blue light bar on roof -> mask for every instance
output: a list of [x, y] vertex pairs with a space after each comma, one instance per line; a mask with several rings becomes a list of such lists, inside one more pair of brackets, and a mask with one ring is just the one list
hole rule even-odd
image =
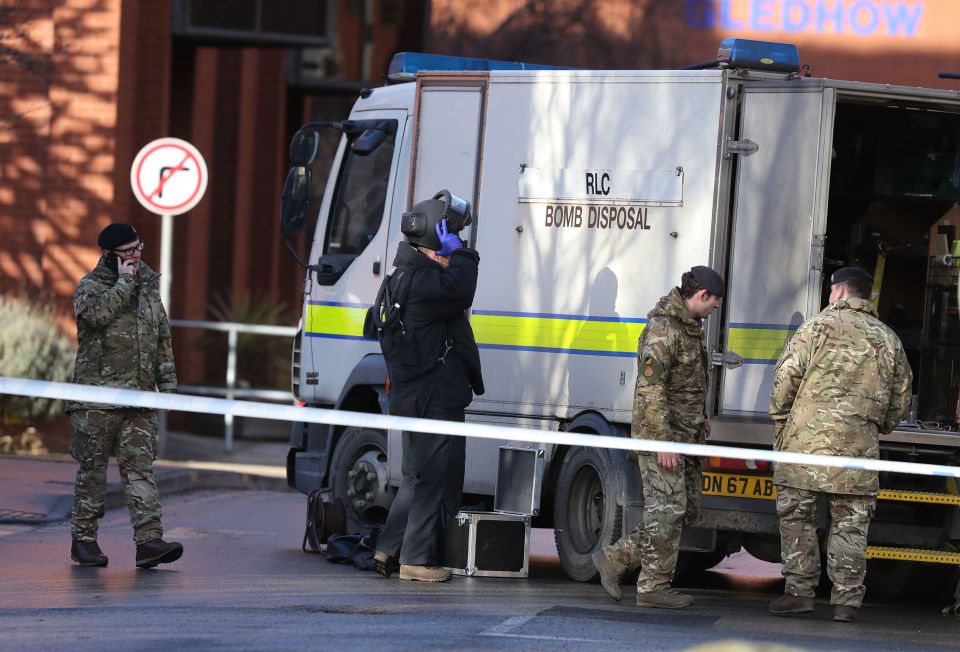
[[769, 42], [732, 38], [727, 38], [722, 40], [716, 59], [720, 67], [739, 68], [794, 73], [800, 70], [799, 54], [796, 46], [792, 44]]
[[412, 81], [418, 71], [458, 71], [462, 72], [477, 71], [508, 70], [560, 70], [564, 68], [554, 66], [455, 56], [408, 52], [401, 52], [394, 55], [388, 68], [387, 77], [392, 82]]

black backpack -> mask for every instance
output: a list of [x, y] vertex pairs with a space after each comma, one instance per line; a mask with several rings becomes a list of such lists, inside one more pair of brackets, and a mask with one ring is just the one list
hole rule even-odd
[[[406, 383], [420, 379], [436, 371], [446, 352], [439, 358], [426, 349], [421, 343], [419, 333], [405, 328], [404, 315], [407, 299], [415, 274], [413, 269], [400, 269], [393, 275], [388, 275], [381, 284], [375, 304], [368, 309], [364, 324], [364, 337], [379, 340], [391, 382]], [[397, 280], [395, 295], [390, 292], [391, 280], [394, 276]]]
[[[378, 291], [374, 305], [368, 308], [363, 325], [363, 336], [367, 339], [378, 340], [382, 343], [384, 339], [394, 340], [394, 334], [399, 332], [402, 336], [405, 331], [402, 319], [403, 310], [405, 306], [413, 276], [408, 269], [404, 268], [396, 271], [394, 275], [388, 275], [384, 278]], [[395, 297], [389, 292], [392, 278], [398, 279], [397, 293]]]

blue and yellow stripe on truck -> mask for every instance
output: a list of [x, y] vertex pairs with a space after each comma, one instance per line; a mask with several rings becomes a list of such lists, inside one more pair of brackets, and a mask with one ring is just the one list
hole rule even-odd
[[309, 301], [306, 307], [306, 312], [304, 322], [304, 335], [312, 337], [353, 340], [363, 340], [363, 324], [369, 304], [316, 301]]
[[648, 319], [558, 314], [473, 310], [471, 322], [477, 343], [482, 348], [624, 357], [635, 357], [638, 339]]
[[[633, 318], [563, 314], [516, 312], [475, 309], [472, 313], [471, 321], [478, 346], [482, 348], [601, 356], [632, 357], [636, 355], [637, 342], [648, 320], [644, 318]], [[307, 306], [304, 331], [307, 336], [337, 339], [362, 340], [362, 325], [369, 304], [317, 301], [310, 301]], [[747, 364], [775, 364], [785, 343], [796, 327], [784, 325], [754, 324], [732, 324], [728, 330], [728, 350], [738, 353]]]
[[752, 323], [733, 323], [728, 326], [726, 350], [739, 354], [743, 360], [744, 364], [776, 364], [779, 357], [786, 343], [798, 326]]

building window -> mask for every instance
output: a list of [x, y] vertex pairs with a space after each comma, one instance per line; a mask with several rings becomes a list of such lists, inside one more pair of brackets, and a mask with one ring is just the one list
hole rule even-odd
[[257, 42], [281, 45], [295, 44], [314, 45], [328, 45], [332, 40], [331, 30], [335, 24], [334, 15], [335, 3], [328, 0], [172, 0], [173, 33], [178, 36], [198, 39]]

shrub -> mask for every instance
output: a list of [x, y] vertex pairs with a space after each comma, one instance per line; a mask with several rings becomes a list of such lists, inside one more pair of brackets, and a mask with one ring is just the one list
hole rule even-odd
[[[0, 295], [0, 376], [56, 381], [71, 381], [75, 356], [75, 350], [70, 339], [57, 325], [55, 312], [52, 306]], [[5, 422], [14, 423], [38, 419], [48, 419], [62, 415], [64, 406], [62, 401], [25, 397], [0, 395], [0, 412]]]
[[[236, 383], [238, 387], [251, 387], [259, 389], [276, 388], [281, 389], [289, 387], [290, 377], [291, 339], [286, 337], [239, 333], [237, 340], [237, 354]], [[229, 301], [215, 295], [208, 310], [215, 321], [256, 325], [281, 325], [289, 323], [288, 308], [284, 302], [275, 303], [265, 296], [255, 296], [248, 292], [242, 292]], [[223, 377], [219, 370], [225, 367], [228, 347], [227, 333], [209, 332], [197, 339], [197, 345], [208, 353], [208, 369], [215, 368], [219, 371], [210, 382], [215, 385], [224, 385]]]

